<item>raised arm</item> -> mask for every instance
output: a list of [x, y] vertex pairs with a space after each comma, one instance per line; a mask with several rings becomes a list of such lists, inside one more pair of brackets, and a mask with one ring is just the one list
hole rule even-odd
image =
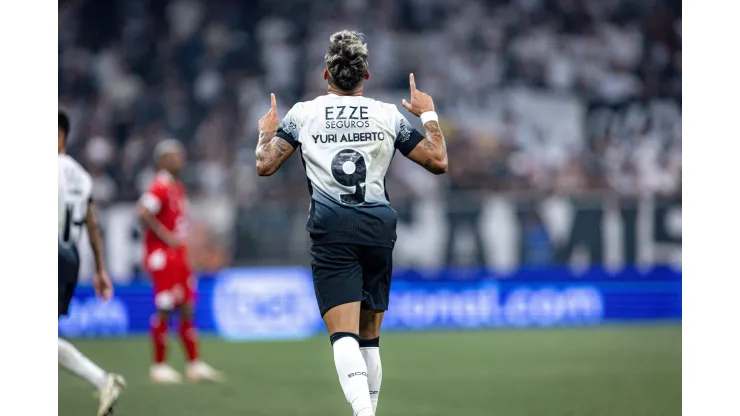
[[411, 160], [422, 166], [430, 172], [436, 174], [443, 174], [447, 172], [448, 168], [448, 162], [446, 142], [439, 125], [437, 115], [434, 111], [434, 106], [432, 98], [427, 94], [416, 89], [414, 75], [410, 73], [410, 103], [404, 99], [402, 105], [410, 112], [415, 115], [420, 117], [424, 126], [425, 134], [424, 139], [419, 142], [407, 156]]
[[267, 114], [259, 120], [259, 138], [256, 150], [256, 168], [259, 176], [269, 176], [276, 172], [285, 161], [293, 154], [295, 147], [284, 138], [277, 134], [280, 123], [277, 112], [276, 101], [275, 95], [271, 93], [271, 107]]

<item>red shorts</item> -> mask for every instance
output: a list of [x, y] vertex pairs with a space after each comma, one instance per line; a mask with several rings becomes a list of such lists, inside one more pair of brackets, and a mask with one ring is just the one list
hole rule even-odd
[[178, 306], [195, 301], [196, 283], [185, 254], [179, 250], [169, 248], [167, 249], [157, 249], [150, 252], [145, 259], [145, 266], [152, 277], [156, 308], [164, 310], [170, 310]]

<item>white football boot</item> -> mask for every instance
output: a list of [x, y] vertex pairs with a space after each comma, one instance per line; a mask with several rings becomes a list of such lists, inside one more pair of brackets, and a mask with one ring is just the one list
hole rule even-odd
[[162, 363], [163, 364], [155, 364], [151, 366], [150, 373], [150, 377], [153, 382], [159, 384], [177, 384], [182, 382], [182, 376], [175, 370], [170, 366], [166, 364]]
[[204, 362], [199, 360], [195, 360], [187, 365], [186, 374], [187, 379], [194, 382], [201, 381], [223, 382], [224, 378], [223, 374]]
[[106, 375], [106, 380], [104, 386], [98, 391], [99, 406], [97, 414], [99, 416], [107, 416], [112, 414], [113, 405], [114, 406], [126, 385], [124, 378], [120, 375], [111, 373]]

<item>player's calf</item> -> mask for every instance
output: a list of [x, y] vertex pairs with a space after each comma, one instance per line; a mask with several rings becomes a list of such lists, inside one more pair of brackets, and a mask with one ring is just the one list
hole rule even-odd
[[335, 365], [341, 386], [348, 402], [352, 406], [355, 416], [370, 416], [374, 415], [368, 388], [368, 371], [359, 346], [359, 312], [360, 306], [359, 302], [354, 302], [337, 306], [326, 312], [324, 319], [330, 334], [330, 338], [333, 349]]
[[98, 389], [103, 388], [106, 378], [106, 373], [100, 367], [85, 356], [71, 344], [67, 341], [60, 338], [58, 340], [58, 362], [60, 366], [81, 378], [87, 381]]
[[197, 362], [199, 358], [198, 345], [198, 337], [196, 328], [193, 321], [193, 307], [189, 304], [182, 304], [179, 309], [179, 326], [178, 331], [188, 362], [191, 363]]
[[220, 382], [224, 380], [223, 374], [204, 362], [200, 360], [199, 355], [197, 330], [194, 323], [194, 308], [191, 303], [187, 302], [179, 306], [179, 316], [180, 320], [179, 329], [179, 333], [188, 362], [185, 374], [187, 379], [191, 381], [211, 381]]
[[152, 339], [154, 352], [154, 365], [163, 364], [166, 360], [168, 337], [170, 310], [159, 309], [152, 317], [150, 321], [150, 334]]
[[384, 311], [362, 310], [360, 314], [360, 329], [359, 333], [360, 337], [359, 342], [360, 351], [367, 366], [368, 381], [368, 385], [370, 397], [373, 408], [373, 412], [377, 412], [378, 403], [382, 380], [382, 368], [379, 349], [379, 342], [380, 330], [384, 314]]
[[176, 384], [182, 382], [182, 377], [179, 373], [166, 363], [167, 347], [168, 340], [169, 322], [171, 312], [170, 309], [163, 309], [169, 305], [162, 303], [162, 297], [159, 293], [156, 300], [158, 309], [156, 313], [152, 316], [150, 324], [150, 332], [153, 344], [154, 354], [154, 362], [150, 369], [150, 378], [154, 383], [163, 384]]

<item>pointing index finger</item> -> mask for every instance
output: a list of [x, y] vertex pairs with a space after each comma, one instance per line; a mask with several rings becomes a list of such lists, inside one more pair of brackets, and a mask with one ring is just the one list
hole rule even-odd
[[414, 78], [414, 74], [412, 73], [410, 73], [409, 82], [410, 80], [410, 88], [412, 91], [416, 90], [415, 80]]
[[276, 111], [276, 98], [274, 93], [271, 93], [271, 109]]

